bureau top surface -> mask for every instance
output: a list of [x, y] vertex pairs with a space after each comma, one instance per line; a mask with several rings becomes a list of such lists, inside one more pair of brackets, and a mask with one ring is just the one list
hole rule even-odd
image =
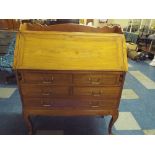
[[46, 32], [42, 31], [20, 31], [17, 35], [16, 46], [15, 50], [14, 63], [14, 69], [28, 69], [51, 70], [102, 70], [123, 71], [127, 71], [127, 60], [126, 47], [124, 35], [120, 34], [112, 33], [96, 33], [74, 32], [62, 32], [50, 31]]

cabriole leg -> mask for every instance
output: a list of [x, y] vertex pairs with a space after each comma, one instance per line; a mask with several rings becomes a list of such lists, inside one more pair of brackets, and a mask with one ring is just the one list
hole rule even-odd
[[113, 112], [112, 117], [110, 121], [108, 129], [109, 134], [112, 135], [112, 128], [114, 124], [117, 119], [119, 114], [118, 111], [114, 113]]
[[29, 115], [24, 114], [24, 118], [26, 125], [28, 129], [28, 134], [31, 135], [33, 134], [33, 128], [31, 120]]

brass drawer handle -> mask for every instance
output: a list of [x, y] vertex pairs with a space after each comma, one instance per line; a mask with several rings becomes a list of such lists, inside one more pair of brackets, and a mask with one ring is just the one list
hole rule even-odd
[[43, 83], [46, 84], [51, 84], [53, 82], [54, 78], [53, 75], [50, 80], [46, 79], [44, 79]]
[[41, 106], [47, 107], [51, 107], [53, 105], [48, 104], [44, 104]]
[[48, 96], [52, 93], [45, 93], [41, 94], [44, 96]]
[[89, 104], [92, 108], [101, 107], [97, 104], [101, 103], [98, 101], [90, 101]]
[[91, 83], [95, 85], [95, 84], [98, 85], [100, 84], [100, 81], [92, 81]]
[[90, 106], [93, 108], [97, 108], [101, 106], [94, 105]]
[[46, 84], [50, 84], [52, 82], [50, 81], [44, 81], [41, 83]]
[[90, 83], [95, 85], [99, 85], [101, 82], [99, 78], [95, 81], [90, 77], [89, 78]]

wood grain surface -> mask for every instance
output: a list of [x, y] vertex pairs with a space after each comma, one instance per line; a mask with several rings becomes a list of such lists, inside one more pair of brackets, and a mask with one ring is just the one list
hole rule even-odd
[[127, 70], [127, 66], [126, 49], [124, 36], [121, 34], [112, 34], [114, 33], [108, 34], [94, 33], [72, 32], [30, 32], [32, 33], [26, 32], [20, 32], [17, 37], [17, 42], [15, 51], [14, 66], [15, 69], [28, 69], [61, 70], [108, 70], [125, 71]]
[[[108, 115], [112, 116], [108, 129], [109, 134], [112, 134], [112, 127], [118, 116], [118, 110], [126, 72], [127, 70], [127, 60], [125, 42], [124, 36], [122, 34], [110, 33], [101, 33], [103, 29], [97, 29], [76, 25], [72, 25], [69, 30], [69, 25], [58, 25], [53, 27], [47, 28], [39, 26], [32, 26], [21, 28], [17, 36], [15, 55], [14, 60], [14, 69], [16, 70], [17, 80], [22, 102], [24, 119], [28, 128], [29, 134], [32, 134], [34, 130], [30, 116], [35, 115], [62, 116], [101, 115], [101, 116]], [[54, 31], [48, 31], [50, 30], [56, 30]], [[55, 31], [57, 30], [62, 32]]]

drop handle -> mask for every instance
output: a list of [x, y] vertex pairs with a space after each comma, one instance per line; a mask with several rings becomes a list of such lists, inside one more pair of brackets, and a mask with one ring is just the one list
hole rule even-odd
[[100, 103], [97, 101], [93, 102], [95, 101], [90, 101], [89, 103], [90, 107], [95, 108], [100, 107], [98, 104]]
[[51, 101], [42, 100], [42, 102], [41, 102], [43, 107], [51, 107], [53, 104], [53, 102]]
[[41, 95], [48, 96], [52, 93], [44, 93]]
[[90, 107], [95, 108], [100, 107], [96, 105], [93, 105]]
[[93, 92], [92, 90], [92, 96], [101, 96], [101, 91], [97, 92]]
[[45, 78], [43, 82], [45, 84], [51, 84], [53, 82], [54, 78], [52, 75], [51, 79], [47, 79]]
[[46, 107], [51, 107], [53, 105], [48, 104], [44, 104], [41, 106]]
[[93, 80], [90, 76], [88, 80], [90, 81], [90, 83], [95, 85], [96, 84], [97, 85], [101, 83], [100, 80], [100, 79]]
[[43, 81], [43, 84], [50, 84], [52, 82], [50, 81]]
[[92, 81], [91, 83], [95, 85], [95, 84], [98, 85], [100, 84], [100, 81]]

